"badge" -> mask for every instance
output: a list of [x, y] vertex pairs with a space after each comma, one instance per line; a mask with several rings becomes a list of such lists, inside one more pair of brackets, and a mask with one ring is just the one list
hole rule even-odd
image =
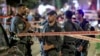
[[19, 30], [23, 30], [24, 29], [24, 25], [22, 24], [18, 24], [18, 26]]

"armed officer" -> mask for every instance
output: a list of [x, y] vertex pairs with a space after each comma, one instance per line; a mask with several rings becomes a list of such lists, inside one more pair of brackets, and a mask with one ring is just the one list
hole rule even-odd
[[[49, 36], [45, 36], [44, 38], [43, 36], [43, 51], [44, 49], [43, 53], [44, 52], [43, 56], [59, 56], [61, 51], [61, 45], [62, 41], [60, 37], [61, 36], [51, 36], [53, 37]], [[52, 11], [50, 11], [47, 13], [48, 17], [48, 22], [45, 26], [43, 31], [46, 32], [53, 32], [51, 33], [56, 32], [61, 32], [61, 28], [57, 25], [56, 18], [57, 20], [57, 15], [56, 11], [50, 10]]]
[[[78, 11], [77, 9], [76, 15], [78, 20], [77, 21], [77, 22], [84, 31], [94, 31], [95, 30], [94, 27], [90, 26], [89, 22], [85, 19], [82, 17], [84, 17], [84, 13], [83, 10], [79, 9]], [[76, 41], [77, 53], [76, 51], [76, 56], [87, 56], [88, 52], [88, 47], [89, 41], [79, 39]], [[89, 36], [94, 38], [96, 36], [94, 35], [89, 35]]]
[[[76, 38], [71, 37], [67, 36], [65, 36], [63, 40], [62, 51], [62, 56], [75, 56], [75, 53], [76, 49], [75, 44]], [[70, 10], [66, 11], [65, 15], [67, 19], [65, 23], [64, 24], [64, 31], [67, 32], [77, 31], [81, 31], [82, 30], [80, 26], [72, 21], [72, 15], [73, 15], [72, 11], [68, 11]]]
[[[18, 13], [17, 14], [14, 18], [15, 18], [12, 23], [12, 24], [11, 28], [13, 33], [17, 34], [20, 33], [24, 33], [28, 32], [28, 30], [30, 26], [27, 21], [26, 18], [26, 11], [27, 13], [26, 9], [27, 7], [23, 4], [19, 4], [17, 8]], [[18, 47], [22, 52], [25, 56], [29, 56], [29, 54], [27, 52], [27, 44], [28, 46], [27, 42], [31, 39], [28, 37], [24, 37], [18, 38], [20, 37], [16, 37], [12, 39], [14, 40], [11, 41], [12, 45], [11, 46], [15, 45], [16, 46], [17, 44]]]

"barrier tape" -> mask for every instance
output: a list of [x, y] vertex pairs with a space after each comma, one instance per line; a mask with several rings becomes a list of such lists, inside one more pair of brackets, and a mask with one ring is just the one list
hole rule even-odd
[[7, 23], [1, 22], [0, 23], [3, 24], [11, 24], [11, 22], [5, 22]]
[[17, 34], [15, 35], [19, 37], [26, 36], [69, 36], [75, 38], [86, 40], [94, 42], [100, 42], [100, 39], [93, 38], [85, 36], [81, 36], [84, 35], [100, 35], [100, 31], [80, 31], [76, 32], [53, 32], [39, 33], [23, 33]]
[[88, 37], [87, 36], [75, 35], [66, 35], [74, 38], [86, 40], [92, 42], [100, 42], [100, 39]]
[[71, 35], [69, 34], [74, 35], [100, 35], [100, 31], [78, 31], [76, 32], [52, 32], [40, 33], [21, 33], [16, 35], [19, 36], [53, 36], [66, 35]]
[[0, 19], [9, 18], [13, 16], [11, 16], [0, 16]]
[[[53, 32], [39, 33], [22, 33], [15, 35], [20, 37], [23, 36], [60, 36], [60, 35], [64, 36], [68, 36], [80, 39], [92, 41], [96, 42], [100, 42], [100, 40], [95, 38], [85, 37], [87, 36], [80, 36], [83, 35], [100, 35], [100, 32], [98, 31], [82, 31], [78, 32]], [[8, 18], [12, 16], [10, 16], [0, 16], [0, 18]], [[36, 22], [38, 21], [33, 21], [35, 22], [29, 22], [32, 23], [39, 23], [41, 21]], [[10, 24], [10, 22], [6, 22], [6, 24]], [[38, 27], [39, 27], [39, 26], [35, 26]], [[2, 24], [4, 24], [3, 22]], [[40, 28], [41, 28], [42, 27], [40, 27]]]
[[[28, 23], [32, 24], [35, 23], [40, 23], [40, 21], [32, 21]], [[8, 23], [12, 23], [10, 22], [5, 22]]]

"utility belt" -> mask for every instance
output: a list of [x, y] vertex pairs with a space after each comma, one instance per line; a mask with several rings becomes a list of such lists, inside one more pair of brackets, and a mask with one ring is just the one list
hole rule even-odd
[[75, 45], [75, 42], [64, 42], [63, 45]]
[[67, 44], [70, 45], [75, 45], [75, 43], [73, 42], [68, 43], [64, 44], [67, 45]]
[[65, 48], [70, 49], [71, 47], [69, 46], [74, 45], [76, 44], [73, 42], [67, 42], [69, 43], [64, 43], [62, 46], [62, 48]]

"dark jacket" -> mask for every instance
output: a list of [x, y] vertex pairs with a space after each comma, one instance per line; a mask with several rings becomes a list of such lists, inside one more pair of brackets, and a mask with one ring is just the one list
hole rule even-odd
[[[78, 23], [82, 29], [82, 30], [87, 31], [91, 31], [92, 30], [93, 32], [94, 28], [90, 26], [88, 21], [85, 19], [82, 21], [84, 22]], [[89, 41], [85, 40], [78, 40], [77, 42], [77, 46], [80, 45], [84, 46], [83, 47], [83, 51], [86, 51], [88, 46]], [[94, 35], [89, 35], [89, 37], [94, 37]]]
[[[45, 36], [44, 38], [43, 36], [43, 41], [45, 45], [45, 41], [48, 45], [54, 45], [56, 50], [59, 51], [60, 51], [61, 47], [62, 41], [60, 36], [51, 36], [53, 37], [49, 36]], [[57, 24], [56, 22], [53, 26], [49, 26], [49, 24], [46, 24], [45, 29], [44, 31], [47, 32], [61, 32], [61, 29]]]
[[[69, 20], [65, 22], [64, 25], [64, 30], [67, 32], [78, 31], [82, 31], [81, 27], [77, 24], [73, 22], [70, 20]], [[66, 36], [64, 38], [63, 47], [65, 47], [68, 48], [66, 47], [67, 45], [68, 47], [69, 45], [68, 49], [72, 49], [70, 46], [69, 47], [70, 44], [68, 43], [72, 43], [74, 46], [75, 48], [75, 43], [77, 42], [74, 42], [78, 39], [72, 37]]]

